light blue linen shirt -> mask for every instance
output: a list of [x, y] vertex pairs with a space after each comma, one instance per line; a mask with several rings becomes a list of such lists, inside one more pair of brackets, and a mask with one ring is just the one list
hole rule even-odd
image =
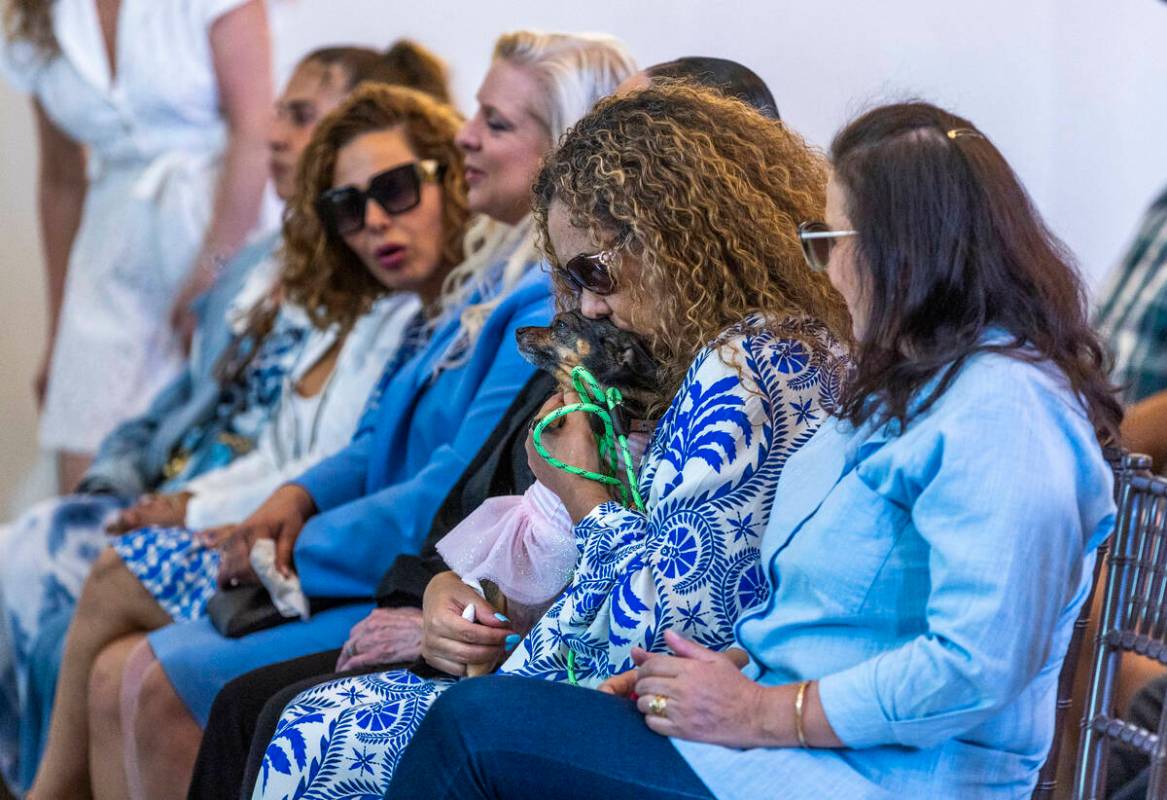
[[887, 797], [1021, 798], [1029, 795], [1050, 745], [1058, 674], [1077, 614], [1088, 591], [1094, 551], [1114, 525], [1112, 478], [1089, 422], [1059, 371], [994, 353], [972, 356], [940, 401], [901, 432], [898, 423], [856, 429], [843, 421], [826, 424], [790, 461], [778, 485], [773, 513], [762, 543], [762, 558], [772, 590], [767, 600], [744, 614], [736, 629], [737, 640], [752, 656], [746, 672], [766, 686], [816, 678], [827, 717], [846, 750], [755, 749], [746, 751], [673, 740], [678, 749], [718, 798]]

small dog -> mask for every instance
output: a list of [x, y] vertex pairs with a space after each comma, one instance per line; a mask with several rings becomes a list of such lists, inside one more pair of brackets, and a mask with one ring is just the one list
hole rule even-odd
[[[623, 403], [613, 415], [614, 426], [626, 433], [635, 431], [634, 436], [644, 436], [653, 427], [648, 418], [663, 408], [668, 399], [663, 395], [661, 369], [647, 347], [638, 336], [619, 329], [606, 320], [590, 320], [577, 311], [558, 313], [548, 327], [525, 327], [515, 331], [519, 350], [530, 363], [550, 373], [564, 390], [575, 390], [571, 375], [574, 367], [583, 365], [604, 388], [617, 388], [623, 396]], [[515, 607], [493, 581], [484, 578], [471, 583], [495, 610], [509, 616], [524, 634], [546, 608]], [[471, 665], [467, 674], [472, 676], [492, 671], [495, 665]], [[600, 433], [602, 425], [596, 415], [588, 415], [595, 433]], [[463, 616], [473, 622], [477, 611], [472, 604], [467, 606]]]
[[638, 335], [621, 330], [608, 321], [588, 319], [576, 310], [557, 314], [548, 327], [524, 327], [516, 331], [517, 348], [527, 361], [555, 376], [562, 389], [575, 391], [570, 372], [580, 364], [592, 373], [603, 387], [616, 387], [624, 397], [623, 411], [628, 418], [642, 420], [665, 405], [659, 365]]

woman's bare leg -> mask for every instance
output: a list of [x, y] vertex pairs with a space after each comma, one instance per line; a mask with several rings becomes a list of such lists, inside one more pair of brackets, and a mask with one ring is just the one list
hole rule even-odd
[[96, 660], [89, 680], [89, 763], [93, 797], [99, 800], [123, 800], [128, 796], [127, 777], [124, 765], [123, 746], [124, 742], [120, 703], [121, 688], [131, 660], [139, 644], [144, 641], [144, 634], [136, 633], [121, 637], [101, 651]]
[[[187, 795], [203, 732], [173, 687], [160, 663], [156, 661], [147, 670], [142, 683], [135, 720], [140, 784], [143, 796], [152, 800], [183, 800]], [[166, 731], [165, 736], [159, 736], [158, 731]]]
[[142, 787], [141, 766], [137, 744], [137, 722], [139, 701], [144, 681], [152, 666], [158, 663], [148, 640], [143, 639], [130, 655], [123, 673], [120, 697], [120, 713], [124, 768], [127, 781], [127, 797], [131, 800], [149, 800]]
[[90, 675], [97, 656], [108, 645], [127, 634], [150, 631], [169, 623], [171, 619], [112, 550], [107, 549], [98, 559], [82, 591], [75, 616], [67, 634], [64, 656], [56, 691], [46, 750], [29, 795], [36, 800], [87, 797], [91, 794], [88, 763], [88, 692]]

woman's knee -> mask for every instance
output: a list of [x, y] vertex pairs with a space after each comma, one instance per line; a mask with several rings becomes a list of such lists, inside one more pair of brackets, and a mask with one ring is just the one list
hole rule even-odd
[[119, 724], [120, 716], [119, 702], [125, 659], [125, 651], [117, 646], [110, 646], [101, 651], [94, 662], [90, 673], [88, 687], [88, 708], [91, 727], [97, 731], [107, 731]]
[[78, 614], [87, 613], [101, 613], [100, 609], [92, 607], [94, 603], [100, 603], [103, 597], [123, 597], [126, 578], [132, 576], [122, 559], [113, 548], [105, 547], [94, 563], [86, 579], [78, 603]]
[[189, 715], [181, 699], [174, 688], [160, 663], [156, 662], [148, 667], [142, 679], [135, 721], [135, 733], [139, 742], [153, 746], [158, 743], [158, 732], [166, 730], [176, 721]]
[[506, 676], [491, 675], [461, 681], [440, 695], [427, 714], [423, 724], [432, 732], [444, 737], [451, 736], [462, 740], [487, 736], [496, 730], [500, 709], [518, 707], [514, 704], [522, 698], [515, 698], [515, 688], [524, 681]]

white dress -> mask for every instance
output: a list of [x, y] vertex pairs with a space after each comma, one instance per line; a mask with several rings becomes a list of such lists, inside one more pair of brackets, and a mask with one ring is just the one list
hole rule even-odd
[[40, 432], [42, 447], [94, 453], [104, 435], [121, 421], [139, 414], [178, 370], [183, 357], [168, 322], [169, 311], [196, 258], [210, 219], [219, 163], [227, 138], [209, 40], [209, 27], [218, 17], [248, 0], [122, 0], [118, 22], [115, 78], [111, 78], [110, 67], [94, 0], [54, 0], [53, 29], [61, 51], [48, 59], [26, 42], [5, 43], [0, 35], [0, 70], [15, 87], [37, 98], [52, 122], [87, 150], [89, 183], [80, 226], [73, 244]]

